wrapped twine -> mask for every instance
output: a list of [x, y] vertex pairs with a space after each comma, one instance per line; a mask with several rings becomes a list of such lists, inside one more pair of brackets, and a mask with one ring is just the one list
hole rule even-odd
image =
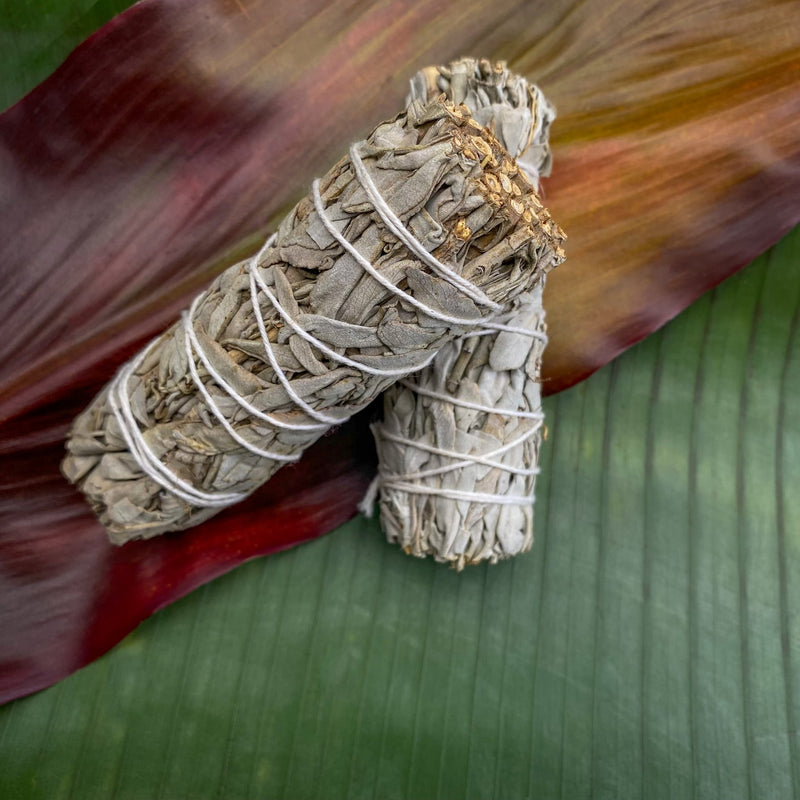
[[[247, 496], [329, 429], [363, 408], [393, 382], [425, 367], [444, 344], [474, 329], [540, 280], [541, 274], [561, 259], [560, 232], [540, 211], [534, 190], [493, 135], [473, 120], [466, 108], [438, 99], [430, 103], [415, 102], [393, 120], [381, 124], [330, 171], [292, 211], [256, 257], [226, 270], [196, 299], [184, 317], [127, 363], [73, 423], [62, 471], [84, 493], [115, 544], [190, 527]], [[505, 200], [488, 188], [487, 177], [513, 188]]]
[[[529, 550], [533, 541], [533, 505], [540, 446], [544, 430], [540, 385], [541, 360], [547, 340], [542, 297], [545, 273], [563, 259], [563, 236], [537, 198], [531, 200], [534, 222], [553, 231], [557, 259], [543, 259], [535, 287], [516, 298], [509, 312], [493, 319], [480, 330], [445, 345], [431, 366], [385, 391], [383, 422], [372, 425], [379, 456], [379, 476], [361, 506], [369, 515], [379, 494], [381, 522], [387, 537], [415, 556], [430, 556], [459, 568], [484, 561], [494, 562]], [[534, 184], [550, 170], [549, 127], [556, 113], [539, 89], [499, 64], [462, 58], [445, 67], [425, 69], [411, 80], [410, 107], [442, 92], [452, 101], [464, 103], [481, 123], [491, 128], [511, 154], [516, 155]], [[514, 187], [487, 174], [487, 188], [509, 203]]]

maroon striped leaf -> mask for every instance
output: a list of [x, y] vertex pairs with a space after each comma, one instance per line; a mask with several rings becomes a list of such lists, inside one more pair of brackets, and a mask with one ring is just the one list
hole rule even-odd
[[81, 500], [57, 473], [69, 421], [136, 347], [167, 325], [216, 272], [253, 249], [293, 200], [358, 137], [401, 104], [408, 75], [421, 66], [467, 53], [505, 59], [544, 88], [561, 112], [554, 130], [555, 171], [545, 188], [547, 203], [568, 234], [568, 262], [552, 275], [546, 298], [552, 337], [545, 368], [550, 392], [570, 386], [667, 321], [703, 292], [777, 241], [800, 217], [800, 10], [796, 5], [736, 0], [703, 6], [680, 1], [609, 5], [596, 0], [571, 4], [423, 0], [418, 3], [299, 2], [280, 6], [259, 0], [143, 0], [88, 39], [51, 78], [0, 117], [0, 222], [0, 354], [0, 625], [8, 642], [0, 662], [0, 697], [8, 699], [43, 687], [104, 652], [151, 612], [244, 560], [325, 533], [352, 515], [374, 465], [363, 416], [319, 443], [298, 466], [284, 471], [249, 502], [190, 532], [113, 549]]

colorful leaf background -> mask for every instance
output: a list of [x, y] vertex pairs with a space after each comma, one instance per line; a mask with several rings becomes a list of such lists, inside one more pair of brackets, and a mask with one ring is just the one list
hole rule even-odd
[[[703, 297], [669, 325], [576, 387], [547, 400], [550, 432], [537, 499], [537, 544], [526, 558], [461, 574], [405, 556], [384, 543], [377, 524], [358, 518], [318, 542], [244, 565], [155, 615], [104, 657], [59, 684], [0, 710], [0, 797], [481, 797], [792, 797], [799, 792], [800, 612], [800, 415], [800, 237], [796, 230], [746, 270]], [[393, 108], [412, 69], [481, 47], [539, 80], [561, 109], [548, 202], [571, 235], [570, 268], [553, 275], [551, 388], [561, 388], [592, 371], [751, 258], [798, 221], [798, 27], [791, 4], [551, 6], [504, 3], [335, 4], [319, 8], [161, 1], [135, 6], [141, 36], [168, 29], [175, 55], [163, 71], [191, 88], [227, 89], [201, 109], [158, 105], [170, 83], [125, 83], [129, 105], [95, 107], [98, 128], [86, 131], [90, 108], [52, 105], [79, 84], [97, 101], [104, 81], [76, 58], [0, 122], [10, 159], [0, 162], [4, 206], [3, 273], [20, 279], [3, 302], [3, 550], [2, 649], [47, 665], [41, 634], [54, 620], [28, 615], [44, 596], [109, 572], [102, 559], [81, 573], [97, 533], [53, 473], [64, 423], [131, 347], [162, 324], [213, 271], [253, 245], [251, 237], [365, 126]], [[323, 441], [300, 475], [285, 477], [249, 508], [203, 533], [192, 548], [176, 536], [153, 555], [124, 559], [128, 584], [111, 579], [71, 621], [72, 636], [56, 647], [58, 665], [85, 663], [135, 624], [126, 592], [137, 594], [143, 615], [257, 551], [283, 546], [346, 518], [372, 467], [361, 422]], [[210, 157], [272, 141], [269, 129], [230, 130], [230, 138], [189, 154], [181, 171], [174, 152], [216, 125], [213, 103], [240, 98], [242, 88], [288, 115], [293, 147], [257, 149], [268, 173], [250, 181]], [[47, 48], [36, 45], [6, 59], [23, 65], [3, 90], [32, 85]], [[31, 133], [31, 115], [38, 115], [50, 159], [39, 166], [12, 157], [37, 150], [18, 136]], [[107, 275], [76, 308], [72, 280], [96, 274], [105, 257]], [[117, 19], [89, 44], [123, 47], [129, 18]], [[140, 51], [130, 43], [108, 85], [135, 70]], [[208, 60], [181, 61], [179, 43], [199, 42]], [[253, 60], [253, 51], [266, 35], [281, 54]], [[119, 250], [101, 237], [143, 228]], [[170, 240], [144, 226], [160, 208]], [[177, 138], [149, 145], [146, 133], [167, 128]], [[292, 116], [297, 91], [319, 101]], [[18, 354], [27, 340], [40, 356], [32, 365]], [[19, 7], [5, 22], [35, 26]], [[139, 181], [120, 196], [117, 181], [126, 173]], [[296, 493], [303, 474], [315, 480], [307, 496]], [[64, 34], [78, 17], [63, 4]], [[133, 132], [113, 125], [145, 116]], [[72, 540], [76, 572], [64, 571]], [[201, 8], [213, 10], [206, 28], [197, 19]], [[314, 491], [322, 517], [310, 520]], [[180, 180], [170, 195], [157, 181]], [[166, 196], [196, 205], [163, 206]]]

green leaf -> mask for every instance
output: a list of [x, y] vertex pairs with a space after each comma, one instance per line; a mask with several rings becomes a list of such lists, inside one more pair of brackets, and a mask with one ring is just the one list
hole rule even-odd
[[[796, 230], [768, 255], [697, 303], [670, 325], [580, 386], [548, 401], [550, 435], [539, 492], [535, 550], [514, 562], [457, 575], [437, 565], [410, 559], [385, 544], [376, 525], [360, 519], [312, 545], [243, 566], [151, 618], [109, 655], [47, 691], [0, 709], [0, 798], [310, 797], [517, 798], [789, 797], [800, 791], [798, 728], [800, 621], [800, 403], [800, 236]], [[62, 48], [60, 22], [51, 62], [36, 75], [19, 66], [19, 94], [41, 78], [84, 33]], [[14, 16], [33, 6], [29, 2], [0, 10], [3, 40], [23, 49], [32, 38], [9, 37]], [[0, 60], [3, 89], [14, 64]]]
[[0, 112], [13, 104], [52, 72], [80, 42], [114, 16], [133, 4], [133, 0], [27, 0], [23, 2], [0, 2], [0, 96]]
[[704, 798], [788, 798], [800, 790], [800, 669], [800, 403], [800, 234], [798, 228], [765, 256], [695, 304], [663, 329], [582, 384], [547, 401], [549, 429], [537, 504], [537, 541], [530, 556], [456, 574], [443, 566], [410, 558], [384, 542], [377, 523], [358, 518], [327, 538], [283, 554], [249, 563], [155, 615], [111, 653], [56, 686], [0, 709], [0, 797], [19, 798], [352, 798]]

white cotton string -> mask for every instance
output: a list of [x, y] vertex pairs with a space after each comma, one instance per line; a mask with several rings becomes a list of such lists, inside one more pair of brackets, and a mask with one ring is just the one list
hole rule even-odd
[[462, 399], [450, 394], [433, 391], [402, 379], [401, 384], [415, 393], [455, 405], [469, 409], [502, 416], [536, 419], [540, 418], [540, 412], [536, 411], [527, 412], [510, 409], [504, 409], [475, 403]]
[[[534, 414], [538, 422], [514, 440], [485, 454], [465, 453], [443, 449], [382, 430], [382, 436], [401, 445], [418, 449], [448, 458], [458, 459], [454, 463], [413, 473], [397, 474], [381, 472], [376, 481], [380, 488], [412, 493], [446, 497], [452, 499], [506, 505], [527, 505], [533, 502], [533, 496], [524, 497], [505, 494], [471, 493], [439, 487], [430, 487], [412, 482], [447, 473], [474, 464], [484, 465], [513, 474], [524, 476], [531, 476], [539, 474], [539, 467], [520, 468], [498, 462], [491, 459], [522, 444], [540, 430], [545, 416], [540, 412], [515, 412], [507, 416], [531, 418]], [[360, 507], [367, 516], [371, 516], [371, 508], [377, 494], [376, 488], [371, 486]]]
[[[328, 426], [320, 423], [294, 423], [286, 421], [262, 411], [251, 404], [231, 386], [213, 366], [201, 345], [194, 329], [193, 321], [198, 303], [202, 299], [202, 295], [197, 295], [184, 321], [185, 330], [194, 351], [198, 356], [206, 371], [214, 380], [217, 385], [239, 405], [254, 417], [262, 420], [276, 427], [291, 430], [323, 430]], [[214, 413], [217, 407], [213, 397], [209, 405]], [[191, 355], [187, 352], [190, 362], [193, 360]], [[199, 378], [194, 382], [199, 385]], [[269, 344], [264, 345], [269, 350]]]
[[527, 506], [535, 502], [533, 496], [504, 495], [461, 491], [432, 487], [428, 487], [417, 484], [392, 481], [389, 488], [410, 493], [438, 496], [461, 501], [475, 502], [499, 505], [518, 505]]
[[[492, 334], [498, 332], [507, 332], [526, 336], [541, 341], [545, 346], [548, 342], [547, 334], [542, 330], [532, 330], [519, 326], [507, 325], [490, 321], [484, 323], [484, 329], [471, 332], [468, 336], [475, 336]], [[544, 312], [542, 312], [542, 317], [544, 316]]]
[[539, 467], [526, 468], [522, 467], [516, 467], [491, 460], [494, 457], [503, 454], [523, 443], [534, 435], [541, 427], [544, 418], [542, 414], [538, 425], [534, 425], [520, 436], [502, 446], [482, 455], [470, 453], [466, 453], [444, 449], [416, 440], [411, 439], [383, 430], [382, 437], [402, 445], [419, 449], [432, 454], [454, 459], [461, 459], [455, 463], [414, 473], [393, 476], [404, 480], [419, 479], [441, 474], [475, 463], [499, 469], [514, 474], [525, 476], [539, 475]]
[[501, 311], [503, 306], [493, 301], [477, 287], [437, 259], [413, 236], [383, 198], [368, 172], [360, 157], [357, 144], [353, 144], [350, 149], [350, 157], [357, 178], [367, 194], [373, 206], [385, 224], [392, 232], [417, 258], [458, 288], [477, 303], [495, 311]]
[[[387, 489], [490, 504], [513, 505], [527, 505], [534, 502], [533, 496], [524, 497], [509, 495], [463, 492], [449, 489], [425, 486], [412, 482], [447, 473], [474, 464], [480, 464], [525, 477], [537, 475], [540, 471], [538, 467], [520, 468], [498, 462], [491, 459], [522, 444], [540, 430], [545, 419], [542, 410], [526, 411], [514, 409], [501, 409], [464, 400], [447, 393], [438, 392], [424, 388], [407, 380], [400, 380], [401, 385], [420, 395], [426, 396], [444, 403], [511, 418], [533, 419], [537, 422], [520, 436], [500, 447], [483, 455], [448, 450], [395, 434], [381, 428], [381, 436], [402, 446], [414, 448], [447, 458], [457, 459], [453, 463], [412, 473], [392, 474], [380, 470], [358, 508], [369, 517], [379, 489]], [[468, 335], [484, 335], [501, 331], [527, 336], [548, 343], [545, 331], [487, 321], [484, 329]]]
[[326, 414], [315, 409], [298, 395], [292, 386], [290, 381], [279, 364], [269, 341], [258, 297], [258, 289], [256, 283], [256, 277], [257, 267], [252, 262], [249, 267], [251, 295], [252, 305], [261, 337], [264, 344], [267, 357], [279, 381], [292, 401], [309, 416], [329, 426], [339, 424], [346, 419]]
[[290, 455], [272, 452], [258, 447], [239, 434], [218, 407], [215, 400], [203, 383], [197, 371], [192, 350], [192, 341], [189, 331], [194, 328], [189, 315], [184, 315], [185, 345], [188, 366], [192, 380], [206, 402], [208, 407], [232, 439], [250, 452], [258, 456], [284, 462], [295, 462], [300, 458], [300, 454]]
[[[384, 377], [396, 377], [408, 374], [410, 370], [406, 368], [392, 369], [383, 369], [372, 367], [338, 353], [305, 330], [283, 309], [275, 296], [269, 288], [261, 275], [255, 267], [251, 266], [250, 270], [261, 291], [270, 301], [286, 324], [293, 329], [295, 333], [334, 360], [369, 374]], [[420, 370], [430, 364], [436, 356], [436, 352], [432, 352], [429, 357], [413, 370]]]
[[187, 340], [187, 355], [191, 377], [204, 398], [209, 408], [232, 438], [247, 450], [259, 456], [285, 462], [296, 462], [301, 454], [289, 456], [262, 449], [243, 438], [233, 427], [221, 411], [201, 380], [194, 365], [192, 349], [197, 353], [206, 370], [219, 386], [238, 404], [253, 416], [276, 427], [295, 430], [324, 430], [332, 424], [337, 424], [342, 420], [318, 412], [305, 403], [294, 391], [275, 357], [266, 331], [258, 302], [253, 273], [261, 256], [273, 244], [275, 237], [274, 233], [266, 241], [260, 250], [249, 262], [252, 303], [263, 345], [270, 364], [292, 400], [310, 417], [320, 420], [316, 423], [291, 423], [263, 412], [253, 406], [226, 381], [213, 366], [202, 348], [195, 331], [193, 321], [197, 306], [202, 296], [196, 297], [188, 313], [183, 317]]
[[366, 492], [357, 507], [360, 513], [369, 518], [373, 517], [375, 503], [381, 486], [381, 477], [377, 473], [370, 483]]
[[450, 324], [462, 326], [483, 325], [489, 325], [483, 317], [466, 318], [449, 315], [432, 308], [396, 286], [376, 269], [352, 244], [345, 239], [328, 217], [323, 207], [319, 189], [319, 180], [315, 180], [312, 186], [312, 195], [316, 211], [325, 228], [334, 238], [354, 259], [361, 267], [386, 289], [431, 317]]
[[156, 340], [153, 340], [140, 354], [118, 371], [109, 388], [109, 401], [113, 412], [118, 422], [121, 433], [129, 450], [144, 473], [154, 481], [173, 494], [191, 505], [213, 507], [224, 507], [240, 501], [247, 497], [247, 493], [207, 493], [199, 490], [173, 473], [154, 455], [142, 434], [131, 408], [128, 384], [130, 378]]

